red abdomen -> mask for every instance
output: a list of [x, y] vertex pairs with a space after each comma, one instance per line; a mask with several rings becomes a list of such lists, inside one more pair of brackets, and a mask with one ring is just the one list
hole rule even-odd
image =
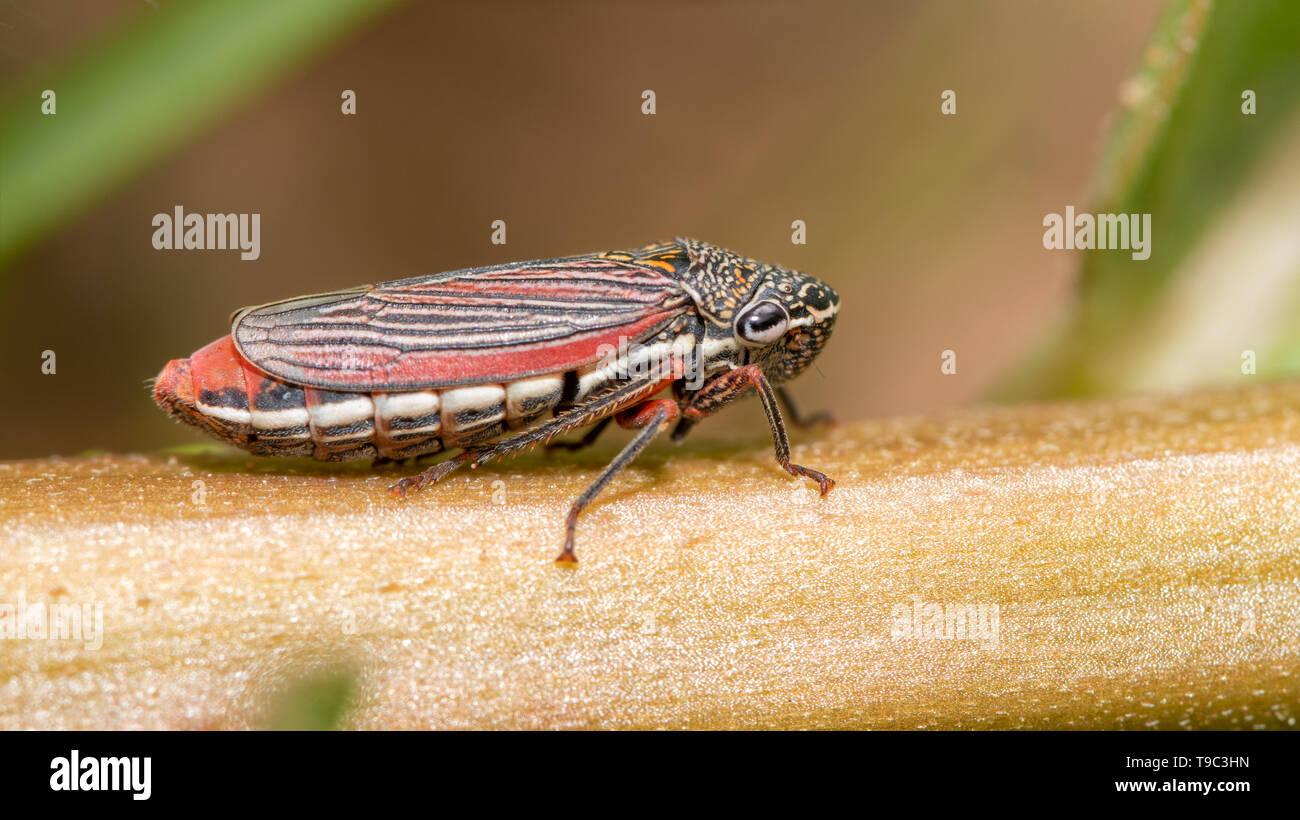
[[536, 376], [503, 384], [476, 384], [442, 389], [389, 392], [341, 392], [302, 387], [271, 376], [250, 365], [237, 350], [230, 336], [224, 336], [184, 359], [170, 361], [155, 380], [154, 401], [172, 416], [234, 445], [260, 455], [300, 456], [332, 461], [377, 457], [402, 459], [492, 440], [513, 429], [523, 429], [605, 384], [592, 370]]
[[158, 376], [153, 390], [154, 401], [171, 415], [236, 446], [261, 455], [303, 456], [332, 461], [378, 456], [405, 458], [442, 450], [442, 427], [437, 395], [348, 393], [303, 388], [271, 377], [248, 364], [238, 352], [228, 335], [196, 351], [189, 359], [171, 360]]

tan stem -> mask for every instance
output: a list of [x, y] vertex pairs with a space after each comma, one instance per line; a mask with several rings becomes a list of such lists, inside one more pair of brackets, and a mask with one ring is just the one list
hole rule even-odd
[[255, 460], [239, 455], [58, 459], [0, 463], [0, 603], [102, 605], [103, 640], [0, 639], [0, 728], [236, 727], [311, 723], [292, 699], [344, 695], [344, 727], [1288, 727], [1300, 716], [1300, 385], [1277, 385], [1177, 397], [957, 412], [939, 417], [860, 422], [822, 434], [797, 433], [793, 458], [838, 480], [828, 498], [776, 467], [767, 444], [655, 446], [616, 480], [579, 521], [577, 572], [554, 567], [568, 505], [615, 451], [617, 440], [578, 454], [536, 456], [457, 475], [404, 501], [384, 490], [403, 471]]

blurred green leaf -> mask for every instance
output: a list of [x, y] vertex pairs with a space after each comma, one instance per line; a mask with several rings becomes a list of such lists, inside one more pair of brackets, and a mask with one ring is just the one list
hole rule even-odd
[[312, 670], [289, 682], [272, 697], [267, 716], [267, 728], [275, 730], [312, 731], [323, 731], [340, 729], [355, 699], [358, 683], [356, 671], [344, 666]]
[[[1300, 190], [1300, 164], [1290, 160], [1300, 124], [1300, 4], [1290, 0], [1212, 3], [1207, 0], [1176, 0], [1169, 4], [1133, 78], [1120, 91], [1122, 107], [1097, 167], [1091, 201], [1075, 203], [1079, 211], [1152, 214], [1152, 254], [1146, 261], [1133, 260], [1128, 251], [1082, 251], [1078, 298], [1071, 317], [996, 393], [1001, 398], [1089, 395], [1220, 382], [1239, 374], [1241, 350], [1256, 350], [1261, 374], [1279, 373], [1300, 363], [1300, 326], [1289, 320], [1300, 277], [1300, 201], [1290, 194]], [[1257, 114], [1244, 114], [1242, 95], [1247, 88], [1256, 94]]]
[[[212, 2], [169, 4], [158, 12], [142, 12], [108, 40], [48, 74], [28, 78], [18, 87], [7, 89], [0, 104], [0, 267], [118, 184], [125, 182], [238, 102], [397, 0], [219, 0]], [[56, 92], [57, 114], [41, 114], [42, 90]]]

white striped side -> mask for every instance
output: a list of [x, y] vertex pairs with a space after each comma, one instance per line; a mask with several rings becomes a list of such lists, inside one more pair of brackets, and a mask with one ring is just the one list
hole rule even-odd
[[553, 375], [512, 382], [506, 386], [506, 415], [509, 425], [515, 429], [527, 426], [532, 422], [542, 417], [556, 407], [562, 397], [564, 380], [562, 376]]
[[439, 452], [442, 448], [441, 436], [440, 401], [438, 393], [433, 391], [413, 391], [398, 393], [377, 393], [372, 396], [375, 414], [375, 444], [381, 456], [394, 459], [401, 459], [423, 454]]
[[374, 406], [369, 396], [357, 395], [356, 397], [340, 402], [316, 404], [309, 406], [309, 415], [313, 426], [317, 428], [326, 428], [350, 425], [360, 421], [372, 420], [374, 413]]
[[[309, 425], [310, 419], [309, 413], [305, 407], [299, 407], [269, 411], [254, 409], [250, 411], [251, 425], [254, 430], [268, 432], [300, 427], [305, 428]], [[308, 437], [305, 431], [301, 437]]]

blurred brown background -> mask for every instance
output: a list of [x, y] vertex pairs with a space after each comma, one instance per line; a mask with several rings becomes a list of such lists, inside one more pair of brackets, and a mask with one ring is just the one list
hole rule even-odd
[[[709, 3], [419, 4], [388, 14], [241, 108], [20, 259], [0, 281], [3, 401], [0, 405], [0, 458], [71, 454], [91, 448], [148, 451], [201, 438], [154, 409], [144, 383], [170, 358], [182, 357], [223, 333], [233, 308], [288, 296], [461, 267], [638, 245], [686, 234], [813, 273], [839, 289], [844, 305], [833, 342], [795, 390], [807, 408], [829, 407], [842, 417], [916, 412], [973, 400], [1024, 353], [1068, 300], [1076, 258], [1042, 250], [1042, 215], [1081, 201], [1119, 86], [1137, 59], [1159, 8], [1154, 0], [1057, 3], [936, 1], [905, 3]], [[134, 15], [157, 13], [146, 4], [35, 0], [0, 9], [0, 69], [7, 77], [36, 74]], [[233, 251], [156, 251], [151, 217], [179, 205], [189, 212], [260, 212], [262, 258], [246, 263]], [[808, 224], [808, 245], [792, 246], [790, 223], [799, 218]], [[957, 350], [958, 375], [940, 375], [940, 352]], [[940, 115], [940, 93], [957, 91], [958, 116]], [[508, 245], [490, 244], [490, 222], [507, 220]], [[762, 414], [753, 406], [733, 415], [758, 434]], [[340, 114], [341, 90], [357, 92], [357, 116]], [[58, 374], [41, 375], [41, 350], [57, 351]], [[641, 93], [656, 91], [657, 115], [641, 115]], [[735, 423], [707, 425], [701, 432], [722, 433]]]

